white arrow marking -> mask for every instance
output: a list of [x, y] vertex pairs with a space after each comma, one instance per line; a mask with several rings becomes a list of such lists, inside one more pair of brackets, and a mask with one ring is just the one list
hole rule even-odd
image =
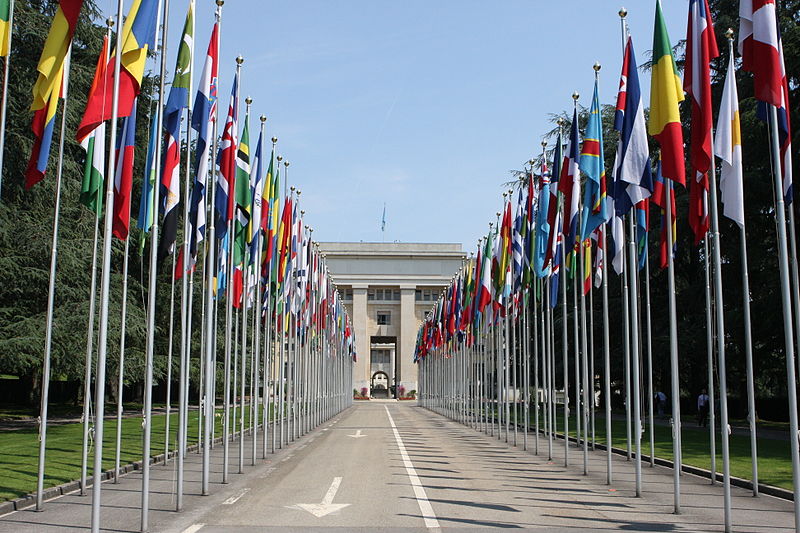
[[235, 503], [245, 495], [250, 490], [249, 488], [245, 488], [235, 495], [229, 498], [222, 502], [223, 505], [231, 505]]
[[317, 504], [298, 504], [294, 506], [286, 506], [290, 508], [294, 508], [306, 511], [318, 518], [319, 518], [338, 511], [350, 505], [351, 504], [334, 504], [332, 503], [341, 483], [342, 479], [341, 477], [335, 477], [330, 487], [324, 497], [321, 503]]
[[352, 435], [348, 435], [346, 436], [358, 439], [356, 438], [366, 437], [366, 435], [363, 435], [360, 429], [354, 434]]

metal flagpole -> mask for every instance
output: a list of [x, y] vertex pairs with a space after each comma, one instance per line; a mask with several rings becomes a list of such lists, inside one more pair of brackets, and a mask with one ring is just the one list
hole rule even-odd
[[[650, 303], [650, 265], [649, 254], [646, 250], [645, 255], [645, 309], [646, 331], [646, 347], [648, 374], [647, 377], [648, 403], [650, 466], [654, 468], [655, 464], [654, 408], [653, 405], [654, 401], [653, 376], [652, 339], [651, 304]], [[647, 240], [644, 245], [648, 247]]]
[[97, 289], [96, 284], [97, 277], [96, 272], [98, 245], [98, 239], [100, 220], [97, 216], [95, 222], [91, 271], [89, 311], [87, 340], [85, 361], [84, 378], [83, 411], [82, 410], [83, 433], [80, 490], [80, 496], [86, 495], [87, 479], [87, 471], [91, 421], [91, 382], [94, 329], [95, 306]]
[[[150, 451], [152, 424], [152, 398], [155, 322], [157, 287], [158, 231], [158, 207], [160, 203], [160, 186], [153, 186], [153, 208], [155, 212], [151, 229], [151, 245], [149, 263], [150, 275], [148, 293], [146, 358], [145, 363], [145, 399], [143, 429], [143, 435], [141, 509], [141, 531], [146, 531], [150, 528], [148, 523], [149, 513]], [[163, 106], [165, 93], [166, 59], [166, 47], [168, 31], [169, 0], [163, 1], [163, 15], [159, 10], [159, 16], [162, 30], [160, 66], [159, 106]], [[118, 37], [115, 67], [115, 80], [119, 80], [121, 43]], [[156, 143], [155, 168], [161, 169], [162, 143]], [[159, 110], [156, 130], [160, 136], [163, 126], [163, 112]], [[112, 126], [116, 121], [116, 104], [119, 84], [115, 84], [114, 112], [112, 114]], [[109, 164], [109, 176], [113, 176], [113, 156]], [[118, 25], [121, 19], [122, 0], [119, 3]], [[108, 151], [113, 150], [115, 130], [112, 128], [112, 144]], [[99, 472], [101, 466], [96, 456], [96, 468]], [[110, 186], [108, 194], [110, 199], [113, 190]]]
[[674, 514], [681, 514], [680, 484], [680, 475], [682, 468], [681, 430], [680, 405], [680, 381], [678, 361], [677, 330], [673, 247], [672, 208], [672, 181], [667, 179], [666, 184], [664, 204], [666, 208], [668, 280], [668, 296], [669, 312], [671, 391], [673, 438], [673, 470], [674, 492]]
[[[209, 495], [210, 462], [211, 444], [213, 440], [213, 427], [215, 411], [216, 355], [216, 307], [214, 294], [216, 235], [215, 225], [216, 215], [214, 208], [216, 197], [216, 180], [211, 179], [211, 196], [210, 211], [211, 215], [207, 217], [209, 226], [207, 234], [208, 252], [206, 258], [206, 292], [205, 296], [207, 312], [205, 319], [205, 333], [206, 337], [204, 358], [206, 367], [205, 376], [205, 396], [203, 404], [204, 411], [202, 473], [201, 480], [201, 495]], [[211, 165], [212, 177], [216, 175], [215, 164], [218, 146], [217, 133], [218, 128], [217, 109], [215, 105], [213, 120], [213, 137]], [[220, 29], [223, 0], [216, 0], [216, 23]], [[207, 177], [203, 176], [204, 184]]]
[[[742, 269], [743, 314], [744, 322], [745, 353], [746, 369], [746, 380], [748, 407], [748, 420], [750, 432], [751, 464], [751, 476], [753, 496], [759, 496], [758, 476], [756, 416], [752, 344], [752, 335], [750, 305], [750, 295], [746, 235], [743, 218], [740, 227], [740, 250]], [[729, 28], [726, 32], [729, 46], [729, 60], [732, 65], [734, 61], [733, 50], [733, 30]]]
[[[534, 451], [537, 456], [539, 453], [539, 434], [540, 428], [539, 407], [539, 346], [538, 342], [539, 338], [539, 333], [537, 311], [537, 297], [536, 299], [537, 286], [541, 288], [541, 282], [533, 273], [533, 284], [531, 292], [533, 314], [532, 318], [533, 328], [533, 381], [534, 403]], [[539, 290], [541, 300], [538, 301], [543, 302], [543, 298], [541, 295], [541, 290]], [[526, 324], [526, 334], [528, 330], [528, 324]]]
[[714, 332], [715, 326], [712, 319], [712, 308], [719, 304], [715, 301], [716, 293], [712, 297], [710, 276], [711, 270], [709, 256], [709, 251], [708, 236], [706, 235], [703, 240], [703, 244], [705, 271], [706, 322], [707, 358], [707, 382], [709, 417], [708, 423], [709, 429], [711, 484], [716, 484], [716, 476], [717, 472], [716, 459], [716, 432], [714, 390]]
[[630, 276], [630, 316], [632, 320], [638, 322], [630, 327], [630, 350], [631, 372], [632, 381], [631, 386], [633, 397], [628, 397], [628, 401], [633, 401], [633, 431], [635, 455], [635, 492], [637, 497], [641, 497], [642, 482], [641, 463], [641, 439], [642, 435], [641, 418], [640, 375], [639, 363], [640, 359], [640, 349], [638, 320], [639, 316], [638, 305], [638, 282], [637, 255], [635, 235], [635, 216], [633, 212], [629, 212], [627, 216], [629, 225], [628, 245], [629, 249], [628, 260], [628, 269]]
[[562, 300], [562, 351], [563, 367], [564, 421], [564, 466], [569, 466], [569, 416], [570, 412], [569, 405], [569, 367], [568, 356], [567, 295], [567, 286], [568, 282], [566, 268], [566, 242], [564, 241], [561, 248], [561, 280], [560, 280]]
[[[257, 251], [253, 269], [255, 276], [255, 297], [253, 307], [254, 325], [253, 351], [254, 355], [253, 364], [255, 379], [253, 389], [257, 400], [252, 401], [251, 412], [256, 425], [253, 429], [253, 440], [251, 460], [252, 465], [256, 465], [256, 453], [258, 437], [258, 397], [260, 383], [259, 366], [261, 362], [262, 296], [262, 283], [261, 268], [263, 236], [261, 230], [261, 219], [250, 222], [254, 225], [257, 242]], [[260, 115], [261, 128], [259, 137], [262, 161], [264, 156], [263, 141], [267, 116]], [[263, 437], [261, 441], [266, 442], [266, 420], [262, 426]], [[264, 390], [266, 393], [266, 364], [264, 364]], [[264, 210], [262, 194], [261, 203], [261, 209]], [[262, 459], [264, 454], [265, 448], [262, 452]]]
[[[719, 369], [720, 407], [723, 471], [723, 495], [725, 530], [729, 532], [732, 527], [731, 506], [730, 471], [729, 429], [727, 394], [727, 372], [725, 346], [725, 334], [721, 261], [721, 242], [719, 230], [716, 171], [716, 164], [712, 155], [710, 182], [710, 205], [713, 262], [714, 270], [714, 288], [717, 334], [717, 353]], [[714, 147], [713, 126], [710, 132], [710, 146]], [[712, 470], [712, 478], [716, 477], [716, 472]]]
[[[581, 359], [582, 365], [581, 383], [582, 387], [583, 407], [582, 411], [583, 421], [583, 463], [584, 475], [588, 475], [589, 466], [588, 447], [589, 423], [589, 378], [587, 320], [587, 316], [585, 290], [581, 287], [580, 309], [581, 311], [581, 348], [582, 355]], [[582, 272], [581, 286], [585, 281], [586, 277], [585, 268], [585, 257], [586, 251], [583, 240], [579, 245], [580, 251], [580, 261], [581, 265], [580, 269], [576, 268], [576, 278], [578, 271]], [[580, 389], [576, 389], [576, 399], [580, 398]]]
[[192, 38], [189, 44], [190, 52], [188, 70], [188, 84], [186, 116], [186, 152], [184, 189], [183, 240], [181, 270], [181, 332], [179, 398], [179, 414], [176, 495], [176, 512], [183, 509], [184, 459], [187, 447], [189, 376], [191, 333], [191, 319], [192, 297], [188, 281], [191, 261], [189, 247], [190, 240], [189, 223], [191, 176], [191, 156], [192, 152], [191, 133], [192, 129], [191, 124], [194, 48], [194, 37], [195, 33], [194, 20], [194, 0], [190, 0], [189, 9], [192, 14]]
[[592, 278], [591, 266], [590, 268], [589, 277], [589, 286], [588, 317], [589, 321], [588, 330], [588, 354], [589, 366], [588, 370], [589, 380], [587, 383], [589, 390], [589, 397], [590, 421], [591, 429], [590, 434], [592, 450], [595, 451], [596, 439], [596, 427], [595, 412], [596, 408], [595, 381], [595, 366], [594, 343], [594, 328], [593, 295], [594, 281]]
[[544, 348], [543, 351], [543, 368], [546, 391], [546, 402], [545, 409], [546, 417], [545, 424], [548, 441], [548, 460], [552, 462], [553, 456], [553, 416], [554, 412], [553, 403], [553, 373], [552, 369], [554, 357], [553, 352], [553, 336], [552, 315], [550, 287], [551, 277], [548, 275], [545, 279], [546, 288], [544, 294], [546, 297], [546, 305], [543, 313], [542, 320], [544, 333], [542, 339]]
[[[46, 437], [49, 391], [54, 307], [59, 225], [60, 219], [61, 187], [63, 168], [63, 156], [64, 138], [66, 123], [68, 73], [71, 46], [67, 53], [62, 75], [63, 97], [62, 115], [59, 146], [59, 153], [55, 188], [56, 192], [54, 211], [49, 278], [47, 311], [46, 312], [45, 349], [42, 372], [42, 388], [39, 421], [39, 453], [37, 479], [36, 510], [41, 510], [43, 502], [43, 491], [45, 464]], [[110, 222], [112, 217], [107, 217]]]
[[[120, 350], [118, 366], [116, 434], [115, 460], [114, 483], [119, 483], [122, 428], [124, 375], [124, 366], [126, 343], [126, 331], [128, 287], [129, 246], [130, 240], [129, 235], [125, 240], [125, 245], [122, 274], [122, 293], [121, 310], [120, 333]], [[130, 212], [127, 217], [130, 218]]]
[[610, 343], [608, 296], [608, 284], [609, 270], [607, 267], [608, 263], [606, 258], [607, 242], [606, 236], [607, 232], [607, 223], [601, 224], [601, 240], [603, 252], [602, 269], [603, 340], [604, 390], [603, 397], [604, 395], [606, 446], [606, 482], [610, 485], [613, 479], [612, 472], [612, 427], [611, 394]]
[[167, 366], [166, 391], [166, 401], [165, 422], [164, 435], [165, 457], [165, 465], [168, 461], [169, 454], [170, 436], [171, 394], [173, 358], [174, 322], [175, 284], [175, 257], [172, 253], [172, 264], [170, 276], [170, 305], [168, 335]]
[[0, 191], [2, 187], [2, 178], [4, 167], [5, 139], [8, 96], [8, 85], [10, 68], [11, 50], [13, 35], [14, 9], [15, 0], [9, 0], [9, 18], [7, 23], [9, 28], [8, 45], [8, 55], [5, 56], [4, 67], [4, 72], [2, 92], [2, 103], [0, 103]]

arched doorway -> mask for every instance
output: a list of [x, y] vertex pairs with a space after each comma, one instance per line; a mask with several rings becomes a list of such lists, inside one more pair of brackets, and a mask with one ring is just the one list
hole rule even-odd
[[371, 397], [376, 398], [389, 398], [389, 379], [388, 374], [382, 371], [376, 371], [371, 378]]

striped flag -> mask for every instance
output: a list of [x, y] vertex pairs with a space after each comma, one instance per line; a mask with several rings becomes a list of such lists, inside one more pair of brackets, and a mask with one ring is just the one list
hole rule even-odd
[[580, 168], [588, 178], [585, 184], [580, 236], [582, 240], [586, 240], [599, 226], [608, 220], [605, 167], [603, 146], [602, 119], [597, 79], [595, 81], [593, 97], [588, 122], [580, 156]]
[[134, 101], [130, 116], [124, 119], [117, 141], [114, 186], [113, 224], [113, 235], [122, 241], [127, 239], [129, 230], [131, 206], [130, 207], [134, 159], [135, 151], [136, 115], [136, 99]]
[[674, 58], [661, 7], [661, 1], [657, 0], [656, 5], [652, 63], [650, 116], [648, 124], [650, 133], [659, 143], [661, 147], [662, 173], [664, 177], [685, 186], [685, 169], [683, 135], [680, 117], [679, 104], [684, 99], [682, 85]]
[[10, 52], [10, 47], [12, 28], [10, 22], [12, 18], [11, 0], [0, 0], [0, 56], [9, 56]]
[[566, 270], [572, 271], [574, 253], [579, 243], [577, 236], [579, 217], [580, 189], [579, 152], [578, 118], [576, 107], [573, 114], [568, 146], [561, 168], [561, 174], [559, 178], [558, 189], [564, 196], [563, 213], [563, 231], [565, 242]]
[[164, 111], [164, 128], [166, 132], [166, 145], [161, 183], [164, 199], [163, 203], [164, 219], [161, 239], [159, 243], [159, 258], [161, 259], [174, 252], [179, 219], [180, 191], [180, 170], [181, 148], [180, 129], [183, 110], [188, 107], [192, 62], [194, 19], [194, 3], [192, 0], [189, 5], [179, 49], [173, 81]]
[[200, 243], [205, 239], [206, 213], [206, 187], [209, 171], [209, 160], [211, 152], [211, 133], [217, 117], [218, 33], [219, 24], [215, 23], [212, 32], [198, 90], [196, 94], [192, 116], [192, 128], [197, 132], [196, 153], [196, 173], [193, 186], [189, 222], [191, 226], [190, 235], [190, 252], [192, 263], [196, 261]]
[[216, 185], [217, 189], [216, 194], [215, 207], [218, 217], [216, 225], [216, 234], [218, 239], [222, 239], [228, 232], [228, 224], [233, 220], [233, 203], [234, 199], [233, 188], [236, 172], [236, 157], [238, 141], [238, 127], [237, 120], [239, 108], [239, 97], [238, 93], [239, 79], [239, 72], [237, 68], [232, 87], [231, 98], [227, 117], [222, 136], [218, 157], [219, 170]]
[[[102, 122], [91, 134], [82, 140], [80, 144], [86, 152], [86, 158], [80, 196], [80, 202], [95, 213], [98, 217], [102, 214], [103, 194], [103, 185], [105, 169], [105, 147], [106, 131], [105, 122]], [[98, 89], [94, 86], [105, 81], [105, 70], [108, 59], [109, 48], [108, 35], [103, 37], [103, 43], [96, 67], [92, 88], [89, 90], [93, 92]]]

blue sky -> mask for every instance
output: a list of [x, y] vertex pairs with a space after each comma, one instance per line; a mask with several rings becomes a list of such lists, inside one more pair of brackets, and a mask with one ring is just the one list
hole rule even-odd
[[[547, 115], [571, 108], [571, 92], [580, 91], [582, 105], [590, 105], [594, 61], [602, 62], [600, 97], [605, 104], [615, 100], [621, 62], [619, 3], [606, 0], [543, 1], [413, 0], [226, 0], [223, 16], [220, 79], [220, 109], [226, 112], [236, 55], [243, 54], [242, 97], [253, 96], [253, 115], [267, 114], [267, 137], [278, 136], [278, 150], [290, 163], [289, 180], [303, 191], [301, 203], [316, 240], [381, 241], [380, 225], [384, 202], [387, 210], [386, 241], [419, 242], [460, 242], [470, 251], [501, 205], [502, 184], [529, 159], [540, 152], [541, 135], [550, 128]], [[628, 0], [628, 20], [641, 64], [651, 48], [655, 0]], [[199, 71], [213, 22], [214, 0], [198, 0], [195, 73]], [[663, 0], [663, 7], [672, 43], [684, 38], [688, 0]], [[168, 66], [172, 69], [188, 0], [171, 0]], [[642, 76], [643, 89], [648, 99], [649, 76]]]

